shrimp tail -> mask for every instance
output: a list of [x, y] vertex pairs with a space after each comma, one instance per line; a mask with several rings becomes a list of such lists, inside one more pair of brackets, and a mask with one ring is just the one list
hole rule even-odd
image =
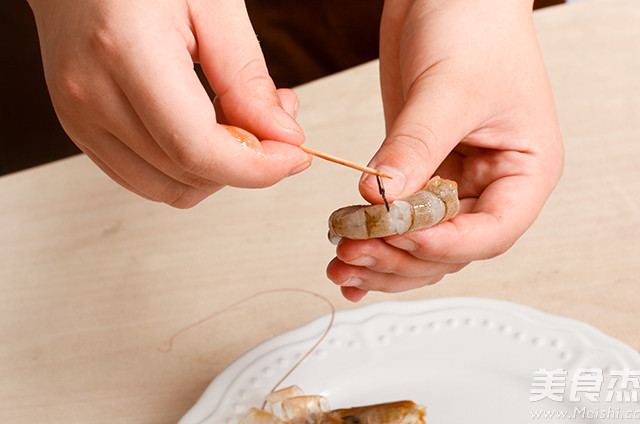
[[331, 410], [327, 398], [317, 395], [303, 395], [301, 389], [295, 385], [270, 393], [266, 398], [266, 403], [272, 408], [276, 405], [280, 406], [280, 415], [255, 408], [249, 409], [240, 420], [238, 424], [425, 424], [426, 407], [407, 400], [349, 408]]

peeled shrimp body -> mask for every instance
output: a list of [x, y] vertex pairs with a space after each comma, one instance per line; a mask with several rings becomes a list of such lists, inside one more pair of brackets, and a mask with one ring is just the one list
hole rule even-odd
[[329, 218], [329, 238], [335, 245], [343, 237], [351, 239], [362, 239], [379, 238], [427, 228], [454, 217], [459, 209], [457, 182], [434, 176], [424, 188], [404, 199], [397, 200], [389, 204], [389, 212], [383, 204], [348, 206], [334, 211]]
[[291, 386], [269, 395], [266, 399], [270, 406], [279, 405], [281, 411], [279, 415], [252, 407], [240, 420], [239, 424], [375, 424], [425, 424], [426, 408], [411, 401], [402, 401], [365, 406], [343, 409], [330, 410], [327, 399], [321, 396], [313, 395], [304, 395], [298, 386]]

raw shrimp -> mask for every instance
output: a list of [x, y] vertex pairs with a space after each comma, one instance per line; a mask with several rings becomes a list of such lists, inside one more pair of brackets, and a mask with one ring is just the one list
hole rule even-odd
[[348, 206], [334, 211], [329, 218], [329, 238], [335, 245], [343, 237], [351, 239], [362, 239], [379, 238], [421, 229], [427, 228], [454, 217], [459, 209], [459, 202], [456, 182], [435, 176], [427, 184], [424, 188], [404, 199], [400, 199], [389, 204], [389, 210], [382, 204]]
[[279, 406], [280, 412], [279, 416], [274, 413], [255, 408], [251, 408], [242, 418], [238, 424], [425, 424], [426, 408], [411, 401], [402, 401], [343, 409], [330, 410], [327, 399], [321, 396], [313, 395], [305, 395], [299, 387], [291, 386], [271, 393], [266, 398], [267, 404], [273, 408]]

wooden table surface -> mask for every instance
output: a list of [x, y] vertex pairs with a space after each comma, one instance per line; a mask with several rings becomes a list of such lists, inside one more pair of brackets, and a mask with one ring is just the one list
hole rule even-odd
[[[225, 312], [182, 335], [170, 354], [158, 351], [173, 333], [215, 311], [260, 290], [291, 287], [305, 288], [329, 297], [339, 310], [358, 306], [340, 298], [339, 291], [325, 276], [325, 268], [335, 249], [326, 241], [326, 218], [335, 208], [361, 200], [356, 190], [359, 173], [317, 160], [309, 171], [266, 190], [225, 189], [192, 210], [177, 210], [137, 198], [108, 179], [88, 159], [80, 156], [0, 178], [0, 421], [10, 423], [175, 423], [195, 402], [212, 379], [241, 354], [266, 339], [306, 323], [328, 311], [325, 304], [312, 296], [292, 292], [263, 295]], [[434, 298], [444, 296], [478, 296], [513, 301], [548, 312], [581, 320], [640, 350], [640, 2], [629, 0], [595, 0], [536, 11], [535, 22], [556, 98], [566, 149], [566, 173], [537, 221], [509, 252], [495, 259], [475, 263], [434, 286], [396, 295], [370, 294], [360, 304], [389, 300]], [[376, 62], [297, 88], [301, 101], [300, 121], [308, 136], [307, 145], [365, 163], [383, 139], [383, 128]]]

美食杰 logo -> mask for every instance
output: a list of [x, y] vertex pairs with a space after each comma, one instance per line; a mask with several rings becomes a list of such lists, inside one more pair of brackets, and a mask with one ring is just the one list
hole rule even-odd
[[551, 419], [593, 419], [616, 420], [629, 419], [636, 422], [640, 419], [640, 370], [623, 369], [606, 371], [600, 368], [578, 368], [571, 374], [565, 369], [539, 369], [534, 372], [529, 396], [529, 400], [532, 404], [539, 405], [545, 400], [564, 404], [562, 408], [557, 410], [549, 409], [531, 409], [531, 418], [544, 420]]

